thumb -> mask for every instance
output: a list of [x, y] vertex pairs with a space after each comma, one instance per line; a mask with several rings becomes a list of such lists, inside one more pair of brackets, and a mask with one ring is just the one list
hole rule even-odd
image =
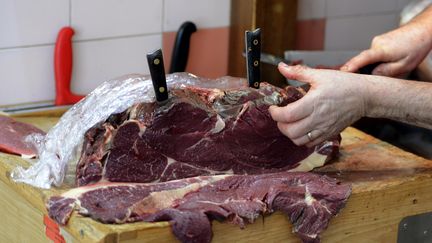
[[314, 70], [308, 67], [300, 65], [290, 66], [282, 62], [278, 64], [278, 69], [281, 74], [288, 79], [295, 80], [312, 84], [314, 82], [313, 75]]
[[405, 71], [405, 65], [401, 62], [395, 62], [391, 63], [385, 63], [381, 64], [374, 69], [372, 73], [374, 75], [387, 76], [391, 77], [395, 77], [407, 71], [406, 69]]

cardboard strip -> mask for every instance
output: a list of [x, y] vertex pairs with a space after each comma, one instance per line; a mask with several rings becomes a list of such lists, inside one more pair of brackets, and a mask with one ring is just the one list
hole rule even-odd
[[66, 242], [63, 236], [61, 235], [59, 226], [58, 225], [58, 224], [46, 215], [44, 215], [43, 222], [46, 227], [45, 228], [45, 233], [47, 237], [47, 238], [51, 239], [54, 243], [66, 243]]

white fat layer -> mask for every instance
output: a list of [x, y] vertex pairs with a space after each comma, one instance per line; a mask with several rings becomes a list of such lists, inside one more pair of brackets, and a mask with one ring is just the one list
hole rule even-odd
[[201, 147], [202, 142], [205, 146], [206, 144], [204, 143], [209, 142], [213, 141], [208, 137], [204, 137], [198, 141], [194, 144], [185, 150], [186, 151], [193, 151], [196, 147], [200, 145]]
[[219, 114], [218, 116], [217, 114], [217, 120], [215, 124], [215, 126], [210, 132], [214, 134], [214, 133], [218, 133], [222, 131], [225, 127], [225, 123]]
[[[230, 175], [234, 174], [233, 170], [231, 169], [223, 171], [218, 171], [205, 168], [202, 168], [198, 167], [188, 164], [184, 163], [184, 165], [185, 165], [192, 168], [199, 170], [202, 170], [207, 172], [212, 175], [219, 174], [225, 174]], [[182, 162], [177, 162], [180, 163]]]
[[315, 239], [317, 236], [317, 234], [303, 234], [306, 236], [310, 238], [311, 238]]
[[226, 178], [228, 175], [223, 175], [217, 176], [208, 177], [204, 180], [198, 177], [198, 181], [190, 184], [184, 187], [175, 189], [155, 192], [150, 193], [150, 195], [132, 207], [135, 209], [132, 211], [146, 212], [150, 213], [158, 209], [161, 209], [171, 207], [175, 201], [183, 198], [186, 194], [197, 190], [205, 186]]
[[[141, 183], [119, 182], [105, 182], [103, 183], [99, 182], [99, 183], [91, 185], [74, 188], [62, 194], [61, 196], [67, 198], [72, 198], [77, 199], [83, 194], [87, 192], [100, 189], [113, 187], [120, 186], [125, 186], [132, 187], [143, 186], [145, 185], [150, 186], [153, 184], [158, 184], [156, 183]], [[206, 181], [213, 182], [224, 179], [230, 176], [231, 175], [216, 175], [214, 176], [207, 176], [199, 177], [184, 179], [174, 180], [166, 182], [161, 182], [164, 183], [176, 183], [177, 181], [184, 180], [194, 180], [198, 179], [200, 181]]]
[[197, 183], [192, 183], [185, 187], [171, 190], [156, 192], [152, 192], [149, 197], [148, 197], [141, 202], [139, 203], [146, 208], [157, 209], [166, 208], [171, 206], [175, 200], [183, 198], [187, 193], [198, 190], [200, 188], [208, 184], [207, 182], [199, 182]]
[[306, 158], [301, 161], [300, 161], [298, 166], [290, 170], [291, 171], [299, 171], [303, 172], [310, 171], [314, 168], [323, 166], [328, 156], [326, 155], [319, 154], [319, 153], [315, 151]]
[[[164, 176], [165, 173], [168, 167], [172, 164], [176, 162], [177, 161], [172, 158], [168, 157], [167, 158], [167, 165], [165, 167], [163, 172], [162, 172], [160, 177]], [[159, 179], [158, 179], [153, 182], [158, 182], [161, 180]]]
[[219, 89], [215, 88], [214, 87], [213, 92], [210, 93], [208, 97], [208, 101], [211, 102], [212, 102], [219, 97], [222, 97], [225, 93], [225, 92]]
[[[304, 202], [307, 204], [305, 205], [311, 206], [314, 210], [316, 215], [316, 212], [317, 214], [315, 207], [312, 206], [312, 204], [317, 201], [310, 193], [307, 185], [305, 185], [305, 195]], [[308, 237], [312, 238], [316, 238], [317, 236], [317, 234], [304, 234]], [[297, 232], [297, 230], [294, 230], [294, 232]], [[327, 211], [329, 210], [325, 207], [327, 210]], [[321, 206], [323, 206], [322, 204]]]
[[[185, 163], [177, 161], [175, 159], [168, 157], [167, 158], [167, 164], [162, 173], [160, 177], [163, 177], [168, 167], [174, 163], [178, 163], [183, 165], [184, 166], [199, 170], [205, 171], [209, 173], [208, 174], [212, 175], [221, 174], [231, 175], [234, 174], [233, 170], [231, 169], [223, 171], [218, 171], [205, 168], [197, 167], [190, 164]], [[160, 182], [160, 179], [156, 179], [158, 180], [153, 181], [153, 183], [157, 183]], [[200, 140], [201, 141], [204, 139]], [[174, 175], [175, 177], [175, 174]]]
[[312, 205], [315, 200], [316, 202], [316, 200], [311, 194], [308, 189], [307, 184], [305, 187], [305, 198], [304, 200], [307, 205], [310, 206]]
[[137, 122], [138, 125], [140, 130], [138, 135], [140, 136], [138, 137], [142, 137], [145, 132], [147, 128], [144, 124], [142, 124], [139, 122]]
[[251, 102], [249, 101], [243, 104], [241, 109], [234, 122], [234, 127], [235, 127], [238, 121], [242, 116], [248, 109], [249, 107]]
[[172, 158], [168, 157], [167, 157], [167, 167], [176, 162], [177, 161]]
[[24, 159], [31, 159], [36, 157], [36, 155], [34, 154], [21, 154], [21, 157]]

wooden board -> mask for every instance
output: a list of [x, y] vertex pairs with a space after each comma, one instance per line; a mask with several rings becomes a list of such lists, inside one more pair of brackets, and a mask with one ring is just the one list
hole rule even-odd
[[[424, 159], [396, 148], [388, 144], [373, 138], [353, 128], [347, 128], [342, 134], [343, 139], [340, 158], [316, 171], [353, 182], [353, 193], [347, 205], [337, 217], [332, 220], [329, 227], [322, 236], [324, 242], [395, 242], [397, 237], [397, 227], [401, 219], [406, 216], [432, 211], [432, 177], [430, 172], [432, 161]], [[18, 165], [25, 166], [29, 164], [19, 157], [0, 153], [0, 212], [4, 219], [1, 224], [0, 242], [47, 242], [43, 218], [46, 214], [45, 201], [49, 196], [59, 194], [68, 188], [41, 190], [27, 185], [14, 183], [10, 178], [10, 172]], [[167, 222], [155, 223], [137, 223], [121, 225], [112, 225], [102, 224], [74, 213], [68, 225], [61, 228], [61, 233], [67, 242], [176, 242]], [[241, 230], [234, 225], [216, 222], [213, 223], [214, 237], [212, 242], [299, 242], [298, 238], [291, 232], [291, 225], [282, 213], [276, 213], [261, 219]], [[32, 123], [45, 130], [55, 124], [56, 118], [19, 118], [20, 121]]]

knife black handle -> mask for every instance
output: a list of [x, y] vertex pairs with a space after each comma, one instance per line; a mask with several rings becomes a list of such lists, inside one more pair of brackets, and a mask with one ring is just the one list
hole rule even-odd
[[362, 74], [371, 75], [374, 69], [378, 66], [384, 62], [378, 62], [376, 63], [369, 64], [365, 66], [360, 68], [358, 71], [359, 74]]
[[193, 22], [187, 21], [181, 25], [177, 33], [171, 59], [170, 73], [179, 72], [184, 72], [187, 65], [190, 46], [190, 40], [193, 33], [197, 31], [197, 27]]
[[258, 89], [260, 85], [261, 73], [260, 69], [261, 69], [260, 57], [261, 55], [261, 32], [260, 28], [253, 31], [246, 31], [245, 34], [246, 57], [247, 71], [247, 78], [249, 83], [249, 87], [257, 88]]
[[164, 101], [168, 99], [168, 91], [167, 87], [166, 80], [164, 65], [162, 51], [163, 50], [159, 49], [155, 51], [147, 54], [147, 59], [151, 76], [154, 89], [156, 98], [157, 101], [160, 102]]

